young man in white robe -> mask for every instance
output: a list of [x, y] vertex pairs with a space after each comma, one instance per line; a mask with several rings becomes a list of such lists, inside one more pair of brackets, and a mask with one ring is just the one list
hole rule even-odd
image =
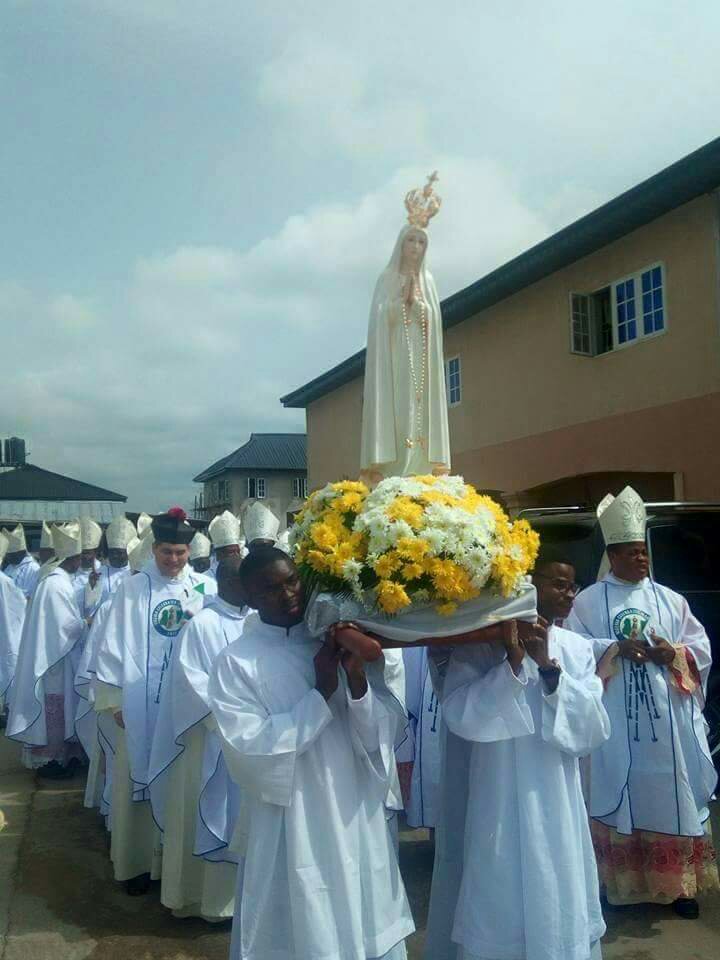
[[215, 555], [212, 564], [212, 571], [214, 575], [220, 563], [234, 558], [241, 559], [243, 554], [241, 544], [241, 529], [239, 519], [227, 510], [212, 519], [209, 525], [208, 532], [215, 551]]
[[385, 812], [385, 802], [394, 772], [394, 744], [398, 723], [405, 723], [404, 711], [386, 690], [382, 661], [366, 666], [354, 656], [342, 655], [331, 636], [323, 643], [311, 635], [304, 624], [304, 590], [292, 560], [274, 548], [256, 547], [242, 563], [243, 591], [250, 607], [258, 611], [247, 618], [242, 636], [216, 658], [209, 685], [209, 701], [219, 728], [228, 769], [242, 789], [242, 811], [237, 833], [243, 837], [244, 869], [237, 896], [231, 948], [231, 960], [363, 960], [381, 957], [394, 960], [405, 957], [404, 940], [414, 929]]
[[501, 647], [491, 643], [457, 648], [449, 658], [440, 690], [444, 730], [443, 792], [425, 952], [427, 960], [585, 960], [601, 956], [599, 941], [605, 930], [600, 905], [597, 872], [580, 780], [579, 759], [608, 739], [610, 731], [590, 641], [551, 624], [567, 613], [574, 570], [541, 555], [535, 574], [540, 621], [533, 638], [521, 644], [512, 639]]
[[241, 636], [247, 612], [240, 585], [239, 556], [232, 556], [217, 567], [218, 593], [183, 629], [175, 643], [162, 694], [150, 761], [150, 796], [155, 820], [163, 832], [161, 902], [179, 917], [198, 916], [212, 922], [233, 917], [238, 858], [228, 850], [239, 807], [239, 791], [228, 774], [209, 704], [207, 688], [210, 671], [218, 654]]
[[12, 531], [7, 529], [2, 531], [8, 543], [3, 571], [28, 598], [32, 595], [37, 584], [40, 565], [28, 552], [25, 534], [22, 525], [18, 524]]
[[612, 722], [612, 738], [591, 756], [589, 810], [602, 884], [609, 904], [619, 906], [645, 902], [672, 904], [680, 916], [692, 920], [700, 914], [696, 894], [718, 889], [717, 863], [709, 829], [708, 805], [718, 780], [709, 752], [702, 710], [711, 661], [710, 643], [704, 629], [692, 613], [684, 597], [650, 579], [644, 502], [629, 486], [616, 498], [607, 496], [597, 509], [611, 571], [576, 598], [567, 626], [593, 639], [599, 670], [606, 683], [605, 704]]
[[160, 877], [159, 836], [152, 817], [148, 791], [150, 754], [162, 687], [172, 651], [173, 642], [186, 622], [201, 609], [212, 582], [189, 567], [189, 545], [195, 532], [179, 507], [152, 520], [152, 559], [139, 574], [123, 580], [113, 597], [97, 653], [95, 668], [95, 710], [111, 710], [122, 733], [117, 737], [113, 777], [111, 854], [116, 880], [125, 882], [129, 895], [140, 895], [148, 892], [151, 879]]
[[73, 682], [86, 624], [78, 608], [71, 577], [80, 565], [81, 542], [79, 523], [71, 523], [53, 530], [54, 548], [59, 564], [37, 587], [25, 618], [10, 705], [7, 736], [24, 744], [23, 761], [28, 768], [37, 769], [40, 775], [53, 778], [72, 777], [74, 767], [86, 758], [74, 732], [76, 700]]
[[[9, 699], [10, 689], [15, 673], [27, 602], [24, 594], [4, 573], [0, 572], [0, 725], [4, 725], [6, 706]], [[7, 548], [7, 538], [0, 533], [0, 568]]]

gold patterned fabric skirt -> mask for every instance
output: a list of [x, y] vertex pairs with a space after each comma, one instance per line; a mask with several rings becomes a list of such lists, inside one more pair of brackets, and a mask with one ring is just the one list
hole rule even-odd
[[716, 854], [708, 820], [705, 835], [701, 837], [674, 836], [638, 830], [629, 835], [624, 835], [598, 821], [591, 820], [591, 827], [601, 886], [610, 904], [617, 906], [642, 903], [669, 904], [679, 898], [693, 898], [699, 893], [720, 889]]

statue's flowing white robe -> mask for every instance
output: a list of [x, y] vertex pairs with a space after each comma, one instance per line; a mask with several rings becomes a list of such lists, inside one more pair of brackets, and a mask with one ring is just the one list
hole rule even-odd
[[702, 682], [692, 695], [681, 693], [671, 681], [670, 669], [647, 662], [639, 667], [622, 658], [616, 659], [617, 671], [607, 682], [604, 702], [612, 723], [612, 737], [591, 756], [589, 814], [626, 836], [637, 830], [691, 837], [701, 837], [709, 815], [708, 806], [718, 779], [710, 757], [703, 711], [703, 691], [711, 665], [710, 643], [704, 629], [691, 612], [687, 601], [679, 594], [648, 579], [632, 585], [608, 574], [598, 583], [584, 590], [576, 599], [567, 627], [594, 639], [596, 660], [600, 660], [616, 642], [627, 636], [634, 625], [651, 644], [652, 632], [691, 653]]
[[24, 593], [27, 598], [31, 597], [39, 581], [39, 576], [40, 566], [34, 558], [28, 554], [17, 564], [8, 564], [3, 572], [8, 576], [19, 589]]
[[163, 852], [161, 902], [180, 916], [201, 916], [208, 920], [233, 916], [236, 878], [236, 857], [228, 849], [240, 803], [239, 790], [228, 775], [208, 701], [207, 687], [211, 667], [218, 654], [242, 634], [247, 608], [238, 608], [214, 596], [205, 608], [186, 625], [175, 644], [162, 695], [150, 761], [150, 795], [155, 821], [163, 832]]
[[10, 705], [7, 735], [31, 747], [48, 747], [47, 697], [51, 696], [64, 717], [61, 722], [58, 714], [50, 722], [62, 723], [62, 730], [50, 730], [51, 739], [57, 739], [57, 757], [44, 757], [62, 761], [63, 741], [75, 741], [74, 725], [76, 698], [73, 683], [85, 625], [77, 606], [70, 576], [63, 568], [59, 567], [39, 583], [25, 617]]
[[15, 673], [22, 630], [26, 612], [27, 602], [25, 595], [4, 573], [0, 572], [0, 711], [2, 709], [4, 701], [8, 700], [11, 686]]
[[398, 723], [405, 723], [403, 710], [388, 692], [381, 675], [376, 686], [371, 675], [367, 694], [360, 700], [351, 700], [343, 678], [328, 703], [315, 688], [313, 658], [321, 646], [302, 624], [288, 630], [266, 625], [254, 614], [247, 618], [242, 637], [220, 654], [215, 663], [209, 685], [209, 701], [218, 724], [228, 768], [243, 790], [242, 815], [246, 834], [244, 876], [236, 908], [231, 956], [237, 960], [359, 960], [404, 950], [400, 943], [414, 929], [385, 815], [385, 805], [394, 765], [394, 746]]
[[561, 663], [562, 672], [557, 690], [548, 695], [534, 663], [527, 656], [516, 678], [502, 653], [486, 646], [459, 647], [451, 656], [440, 693], [446, 735], [442, 811], [437, 834], [437, 847], [426, 946], [427, 960], [459, 960], [464, 957], [491, 960], [586, 960], [605, 929], [600, 907], [597, 871], [580, 781], [578, 758], [598, 747], [609, 735], [609, 721], [602, 704], [602, 685], [596, 674], [592, 647], [586, 639], [553, 626], [549, 636], [549, 654]]
[[[424, 262], [420, 270], [419, 281], [427, 327], [426, 347], [423, 343], [420, 305], [416, 302], [407, 312], [409, 322], [406, 340], [402, 309], [402, 277], [400, 270], [403, 243], [408, 231], [418, 229], [406, 226], [400, 234], [388, 266], [378, 280], [371, 305], [366, 356], [362, 418], [361, 468], [379, 468], [385, 477], [430, 473], [434, 467], [450, 468], [450, 450], [440, 305], [434, 281]], [[424, 349], [426, 354], [424, 383], [422, 373]], [[421, 398], [416, 395], [416, 386], [421, 387]], [[418, 404], [421, 415], [418, 425]], [[411, 361], [415, 371], [413, 379]]]
[[146, 872], [159, 876], [159, 834], [153, 820], [148, 791], [149, 761], [161, 690], [172, 651], [172, 645], [184, 624], [202, 608], [207, 579], [186, 566], [177, 578], [163, 577], [153, 560], [144, 571], [122, 581], [113, 597], [96, 657], [95, 690], [95, 708], [97, 712], [122, 710], [125, 727], [116, 733], [111, 804], [112, 830], [112, 856], [116, 880], [127, 880]]

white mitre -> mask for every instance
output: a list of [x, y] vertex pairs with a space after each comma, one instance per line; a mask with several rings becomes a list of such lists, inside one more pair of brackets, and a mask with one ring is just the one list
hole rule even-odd
[[284, 552], [289, 555], [291, 552], [289, 537], [290, 537], [290, 532], [287, 528], [278, 538], [276, 543], [276, 547]]
[[8, 541], [8, 547], [7, 552], [12, 553], [19, 552], [28, 550], [23, 526], [19, 523], [13, 531], [6, 528], [2, 531]]
[[8, 539], [4, 532], [0, 532], [0, 567], [4, 560], [5, 556], [8, 551]]
[[102, 537], [102, 529], [98, 523], [89, 517], [82, 517], [80, 520], [80, 525], [82, 544], [82, 550], [94, 550], [99, 547]]
[[152, 523], [152, 518], [146, 512], [141, 512], [138, 517], [137, 524], [137, 534], [138, 538], [142, 538], [150, 527]]
[[280, 525], [280, 521], [269, 508], [259, 501], [255, 501], [248, 507], [243, 516], [243, 528], [247, 544], [251, 545], [255, 540], [260, 539], [275, 541]]
[[226, 510], [223, 513], [213, 518], [209, 525], [208, 531], [213, 544], [217, 548], [239, 544], [240, 540], [240, 522], [230, 511]]
[[190, 553], [189, 557], [190, 561], [209, 557], [211, 552], [212, 544], [209, 538], [200, 532], [197, 532], [190, 544]]
[[152, 546], [154, 538], [150, 529], [143, 537], [135, 538], [127, 546], [129, 564], [132, 570], [136, 572], [142, 571], [151, 558], [152, 554]]
[[53, 549], [52, 532], [52, 528], [48, 525], [46, 521], [43, 521], [40, 542], [40, 549]]
[[127, 549], [128, 545], [136, 536], [136, 532], [134, 524], [124, 516], [117, 516], [108, 526], [105, 532], [108, 549]]
[[628, 485], [616, 498], [608, 494], [599, 505], [597, 509], [598, 518], [606, 545], [645, 541], [646, 533], [647, 517], [645, 505], [642, 498]]
[[53, 547], [57, 561], [62, 561], [72, 557], [78, 556], [82, 551], [83, 545], [80, 522], [74, 521], [73, 522], [54, 527], [52, 531], [53, 543]]

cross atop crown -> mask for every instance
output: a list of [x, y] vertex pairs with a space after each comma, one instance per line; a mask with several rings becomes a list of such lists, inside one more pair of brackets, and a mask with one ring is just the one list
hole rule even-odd
[[434, 192], [434, 185], [439, 179], [437, 170], [429, 176], [425, 185], [422, 189], [416, 188], [406, 193], [405, 204], [408, 215], [408, 224], [425, 229], [429, 222], [439, 211], [443, 200]]

